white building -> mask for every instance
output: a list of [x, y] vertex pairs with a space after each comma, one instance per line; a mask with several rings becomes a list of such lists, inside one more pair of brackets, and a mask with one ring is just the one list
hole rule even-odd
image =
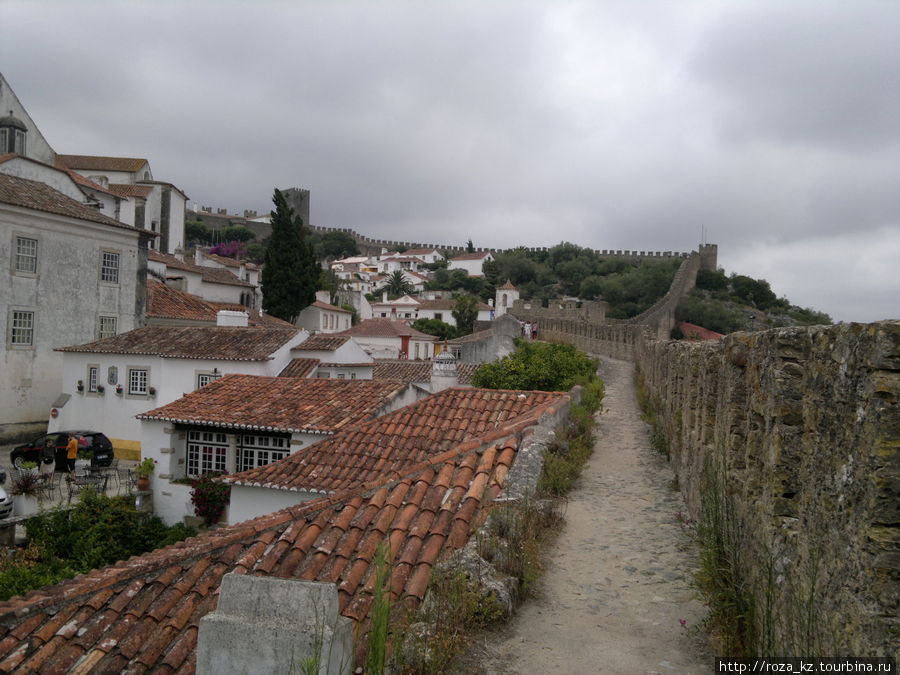
[[[285, 376], [297, 376], [342, 379], [372, 379], [374, 360], [355, 339], [346, 335], [333, 335], [320, 334], [312, 336], [292, 349], [294, 360], [280, 375]], [[309, 361], [316, 361], [313, 368]]]
[[483, 264], [494, 259], [491, 253], [487, 251], [482, 252], [464, 253], [448, 260], [448, 270], [463, 269], [468, 276], [483, 276]]
[[187, 196], [179, 188], [168, 182], [154, 180], [148, 160], [141, 158], [136, 158], [59, 154], [56, 159], [57, 163], [80, 174], [98, 185], [134, 202], [128, 211], [122, 210], [116, 217], [140, 229], [145, 229], [160, 235], [152, 247], [163, 252], [173, 253], [184, 248], [184, 215]]
[[148, 254], [148, 270], [151, 275], [173, 287], [209, 301], [238, 304], [251, 309], [258, 309], [261, 305], [261, 294], [258, 283], [240, 277], [224, 266], [210, 264], [202, 266], [189, 263], [174, 255], [151, 251]]
[[[151, 482], [155, 513], [170, 525], [193, 513], [190, 497], [190, 486], [171, 481], [215, 471], [239, 472], [268, 465], [328, 437], [340, 429], [351, 428], [360, 422], [405, 405], [419, 396], [405, 384], [395, 381], [388, 382], [261, 377], [230, 375], [173, 402], [140, 415], [143, 456], [157, 460], [157, 470]], [[229, 521], [234, 522], [268, 511], [267, 493], [253, 498], [248, 505], [229, 508]], [[294, 492], [296, 503], [319, 495]], [[232, 491], [234, 504], [242, 503], [239, 493]]]
[[404, 322], [381, 318], [374, 318], [363, 321], [340, 335], [352, 336], [360, 346], [373, 358], [394, 359], [430, 359], [435, 352], [435, 346], [438, 340], [435, 336], [429, 335], [413, 329]]
[[302, 310], [297, 318], [297, 324], [314, 333], [335, 333], [351, 328], [353, 313], [347, 310], [333, 305], [328, 302], [328, 291], [319, 291], [317, 295], [317, 300]]
[[54, 406], [57, 416], [51, 416], [48, 431], [72, 428], [93, 428], [104, 432], [112, 441], [118, 457], [136, 459], [141, 457], [140, 424], [134, 416], [170, 402], [227, 374], [235, 373], [275, 377], [291, 360], [291, 349], [307, 338], [308, 333], [292, 328], [248, 328], [243, 314], [244, 326], [175, 326], [153, 325], [90, 343], [60, 348], [62, 356], [62, 392]]
[[0, 173], [0, 272], [4, 279], [0, 286], [0, 323], [4, 340], [3, 360], [0, 372], [4, 384], [0, 389], [0, 424], [9, 434], [26, 434], [42, 430], [52, 403], [62, 389], [62, 356], [53, 350], [62, 345], [85, 342], [135, 328], [143, 318], [146, 265], [145, 235], [137, 229], [114, 220], [42, 183]]

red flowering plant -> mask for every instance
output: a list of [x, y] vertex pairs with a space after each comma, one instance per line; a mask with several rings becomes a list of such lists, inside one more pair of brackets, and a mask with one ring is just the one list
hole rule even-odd
[[191, 501], [194, 506], [195, 515], [203, 517], [207, 525], [218, 522], [230, 500], [231, 485], [216, 479], [228, 473], [223, 471], [221, 472], [209, 472], [192, 481]]
[[242, 258], [247, 256], [247, 246], [245, 243], [238, 241], [222, 242], [210, 249], [210, 253], [224, 257], [236, 258]]

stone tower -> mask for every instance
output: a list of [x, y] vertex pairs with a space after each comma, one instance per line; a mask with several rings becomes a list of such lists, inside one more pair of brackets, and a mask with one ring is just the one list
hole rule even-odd
[[296, 188], [290, 188], [282, 191], [288, 205], [293, 208], [295, 215], [300, 217], [304, 226], [308, 228], [310, 225], [310, 191], [306, 189]]
[[512, 285], [509, 279], [505, 284], [496, 289], [494, 318], [496, 319], [505, 314], [511, 309], [515, 300], [519, 299], [519, 291]]

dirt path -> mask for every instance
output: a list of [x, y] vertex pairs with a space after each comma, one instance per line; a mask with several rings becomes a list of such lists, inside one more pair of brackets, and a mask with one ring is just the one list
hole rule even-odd
[[522, 606], [510, 626], [477, 651], [481, 654], [478, 665], [466, 667], [486, 673], [711, 673], [713, 658], [704, 652], [700, 640], [680, 625], [696, 626], [706, 612], [689, 583], [692, 569], [696, 566], [696, 554], [673, 514], [684, 509], [680, 495], [669, 488], [673, 475], [664, 458], [650, 448], [648, 426], [640, 420], [633, 384], [633, 364], [604, 358], [601, 372], [607, 388], [595, 451], [568, 503], [565, 526], [554, 546], [536, 596]]

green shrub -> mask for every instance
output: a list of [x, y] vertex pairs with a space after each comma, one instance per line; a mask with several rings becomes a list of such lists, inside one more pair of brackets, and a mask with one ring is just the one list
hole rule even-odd
[[171, 528], [165, 526], [160, 519], [135, 510], [131, 497], [109, 497], [86, 489], [73, 509], [66, 509], [61, 506], [33, 517], [26, 522], [26, 531], [30, 546], [12, 557], [4, 558], [0, 567], [0, 599], [4, 600], [32, 589], [56, 583], [62, 580], [175, 542], [193, 535], [194, 531], [181, 524]]

